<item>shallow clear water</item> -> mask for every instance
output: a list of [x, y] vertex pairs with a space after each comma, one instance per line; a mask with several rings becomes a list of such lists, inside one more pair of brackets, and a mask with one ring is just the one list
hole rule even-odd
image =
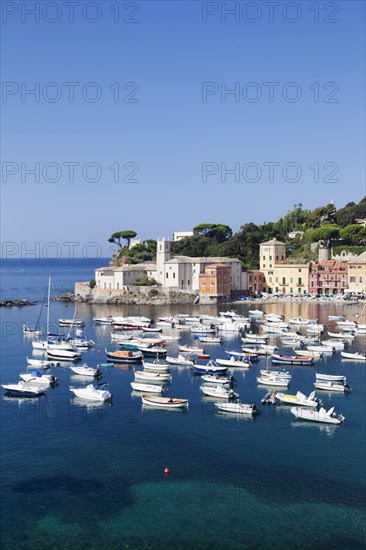
[[[248, 371], [234, 370], [240, 401], [257, 403], [262, 413], [255, 419], [242, 419], [214, 411], [214, 399], [201, 397], [199, 377], [193, 375], [190, 368], [172, 367], [173, 380], [167, 395], [190, 398], [187, 413], [142, 408], [140, 398], [132, 393], [133, 366], [104, 368], [102, 381], [108, 381], [113, 395], [113, 404], [88, 405], [72, 397], [68, 386], [87, 383], [70, 373], [67, 364], [53, 369], [61, 384], [38, 399], [1, 398], [1, 527], [2, 547], [6, 549], [51, 548], [55, 549], [98, 548], [275, 548], [363, 548], [365, 538], [365, 365], [341, 360], [338, 353], [319, 362], [315, 367], [289, 367], [293, 376], [289, 391], [309, 393], [313, 389], [314, 371], [346, 374], [352, 391], [348, 396], [318, 392], [327, 408], [331, 404], [347, 418], [343, 427], [294, 421], [288, 406], [262, 407], [259, 402], [266, 390], [257, 386], [256, 377], [267, 360], [263, 359]], [[26, 356], [31, 354], [31, 343], [21, 336], [21, 322], [35, 324], [41, 308], [39, 304], [28, 308], [2, 309], [1, 383], [16, 381], [19, 373], [26, 370]], [[197, 312], [198, 308], [137, 306], [117, 307], [80, 304], [76, 315], [86, 320], [87, 335], [97, 341], [96, 348], [82, 355], [90, 367], [105, 360], [104, 348], [113, 349], [109, 328], [95, 328], [91, 321], [93, 316], [128, 314], [146, 315], [153, 318], [176, 311]], [[28, 266], [30, 284], [12, 267], [12, 273], [3, 273], [2, 297], [9, 297], [10, 287], [14, 298], [42, 299], [47, 287], [48, 269]], [[320, 304], [282, 304], [257, 307], [291, 316], [315, 317], [326, 323], [328, 314], [345, 312], [351, 320], [363, 307]], [[53, 267], [53, 286], [61, 291], [72, 290], [72, 280], [89, 280], [93, 276], [91, 266], [80, 263], [73, 273], [63, 265]], [[212, 357], [225, 357], [225, 349], [240, 349], [240, 337], [225, 338], [224, 344], [205, 346]], [[74, 305], [50, 303], [51, 320], [73, 316]], [[364, 338], [357, 336], [353, 349], [365, 350]], [[188, 331], [180, 335], [183, 342], [194, 342]], [[248, 305], [240, 304], [234, 308], [243, 314], [248, 311]], [[206, 313], [216, 313], [215, 306], [200, 309]], [[174, 356], [178, 344], [172, 343], [168, 349]], [[168, 476], [163, 475], [166, 465], [171, 470]]]

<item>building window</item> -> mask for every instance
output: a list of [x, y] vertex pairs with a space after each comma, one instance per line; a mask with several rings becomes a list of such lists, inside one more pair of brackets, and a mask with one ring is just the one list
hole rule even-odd
[[174, 271], [173, 273], [173, 279], [175, 279], [175, 275], [176, 275]]
[[285, 285], [286, 283], [286, 278], [284, 277], [282, 277], [282, 284]]
[[276, 255], [276, 261], [278, 261], [278, 255]]
[[362, 283], [363, 282], [363, 278], [361, 277], [359, 277], [359, 283]]
[[302, 285], [302, 278], [298, 278], [298, 285]]
[[276, 277], [275, 280], [276, 283], [278, 283], [278, 277]]
[[265, 256], [262, 257], [263, 261], [267, 258]]
[[300, 268], [297, 270], [300, 272], [303, 270]]
[[119, 283], [117, 281], [117, 289], [119, 289]]
[[290, 282], [292, 285], [293, 281], [293, 277], [290, 278]]
[[270, 254], [269, 259], [271, 262], [272, 260], [272, 256]]
[[166, 278], [168, 278], [169, 274], [167, 272], [166, 274]]
[[188, 279], [187, 284], [190, 285], [190, 280], [189, 281]]

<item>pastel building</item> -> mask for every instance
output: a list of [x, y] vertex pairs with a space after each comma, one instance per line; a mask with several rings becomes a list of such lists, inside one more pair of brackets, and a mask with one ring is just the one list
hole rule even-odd
[[356, 258], [348, 262], [348, 292], [356, 294], [362, 294], [366, 295], [366, 250]]
[[348, 288], [348, 264], [344, 262], [340, 262], [336, 260], [325, 260], [327, 261], [310, 263], [309, 268], [309, 280], [308, 285], [310, 294], [333, 295], [343, 294]]
[[261, 271], [257, 270], [249, 270], [245, 273], [247, 273], [247, 287], [246, 287], [250, 294], [255, 293], [261, 293], [263, 290], [264, 275]]
[[204, 297], [208, 296], [214, 298], [222, 297], [227, 298], [231, 296], [231, 279], [230, 266], [220, 263], [210, 264], [205, 267], [204, 272], [199, 275], [199, 291], [201, 296]]
[[286, 247], [285, 243], [278, 241], [275, 237], [271, 240], [260, 244], [260, 271], [263, 275], [262, 290], [271, 294], [275, 293], [292, 294], [307, 294], [308, 290], [308, 272], [309, 268], [307, 264], [288, 263], [286, 259]]

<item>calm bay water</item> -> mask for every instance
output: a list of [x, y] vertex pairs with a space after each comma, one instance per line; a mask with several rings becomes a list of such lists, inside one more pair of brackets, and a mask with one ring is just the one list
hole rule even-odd
[[[345, 374], [352, 389], [348, 396], [318, 392], [326, 407], [332, 405], [347, 418], [343, 427], [294, 421], [289, 407], [262, 407], [259, 400], [267, 390], [258, 387], [256, 381], [260, 368], [267, 363], [263, 358], [248, 371], [234, 370], [240, 401], [259, 404], [262, 413], [255, 419], [242, 419], [215, 412], [214, 399], [201, 397], [199, 377], [193, 376], [190, 368], [172, 367], [173, 380], [167, 395], [190, 398], [189, 410], [185, 413], [143, 409], [139, 396], [132, 394], [133, 367], [126, 366], [104, 369], [102, 381], [108, 381], [113, 395], [113, 404], [87, 405], [73, 398], [68, 386], [87, 383], [70, 374], [67, 364], [53, 369], [61, 384], [37, 400], [1, 397], [1, 527], [2, 547], [6, 549], [50, 548], [57, 549], [163, 548], [265, 548], [365, 548], [365, 365], [341, 360], [339, 353], [320, 361], [315, 368], [303, 367], [289, 368], [293, 376], [289, 391], [311, 393], [315, 377], [314, 371]], [[24, 298], [42, 300], [51, 274], [54, 292], [59, 294], [72, 289], [74, 280], [91, 280], [95, 264], [81, 262], [48, 264], [3, 265], [1, 298]], [[21, 323], [36, 324], [41, 308], [40, 303], [33, 307], [2, 309], [1, 383], [17, 381], [19, 372], [26, 372], [26, 357], [32, 355], [31, 342], [21, 336]], [[82, 355], [90, 367], [104, 361], [104, 348], [113, 349], [109, 328], [93, 327], [93, 316], [125, 314], [145, 315], [154, 319], [177, 311], [216, 314], [217, 308], [88, 305], [79, 304], [76, 315], [86, 320], [86, 334], [97, 342], [96, 348]], [[318, 318], [326, 324], [328, 314], [346, 313], [351, 320], [363, 307], [359, 305], [295, 304], [257, 306], [268, 312], [284, 313], [287, 318], [298, 315]], [[212, 357], [226, 357], [225, 349], [240, 349], [240, 337], [225, 338], [223, 345], [206, 345]], [[74, 315], [74, 305], [52, 302], [50, 307], [51, 321]], [[365, 351], [365, 338], [357, 337], [351, 349]], [[190, 343], [194, 341], [188, 332], [182, 331], [180, 341]], [[249, 305], [241, 304], [233, 308], [243, 314], [248, 313]], [[168, 346], [172, 355], [176, 355], [177, 343]], [[167, 478], [163, 471], [167, 465], [171, 470]], [[45, 322], [45, 311], [40, 319]]]

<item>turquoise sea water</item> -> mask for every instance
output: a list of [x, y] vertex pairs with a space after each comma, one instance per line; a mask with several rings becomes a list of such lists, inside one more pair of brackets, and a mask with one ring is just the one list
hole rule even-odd
[[[213, 399], [202, 397], [199, 389], [200, 381], [189, 368], [172, 367], [173, 380], [167, 395], [190, 398], [188, 412], [150, 410], [142, 407], [140, 398], [130, 390], [134, 367], [126, 366], [104, 369], [102, 381], [108, 381], [113, 395], [113, 404], [90, 405], [73, 398], [68, 386], [88, 383], [71, 374], [66, 363], [52, 370], [61, 383], [38, 399], [1, 398], [1, 536], [3, 549], [29, 549], [192, 548], [203, 549], [364, 548], [365, 534], [365, 365], [341, 360], [338, 353], [319, 362], [321, 366], [289, 368], [293, 376], [289, 392], [313, 390], [314, 371], [346, 374], [352, 391], [348, 396], [318, 392], [326, 407], [332, 405], [347, 418], [343, 426], [320, 425], [293, 420], [289, 407], [262, 407], [259, 402], [266, 390], [257, 386], [256, 377], [267, 360], [263, 359], [248, 371], [235, 370], [236, 388], [242, 402], [256, 402], [262, 413], [254, 420], [216, 412]], [[21, 323], [35, 324], [41, 310], [39, 304], [33, 307], [1, 309], [1, 383], [16, 381], [19, 373], [26, 371], [26, 356], [32, 353], [30, 341], [23, 341]], [[175, 311], [198, 312], [199, 308], [138, 306], [114, 307], [80, 304], [76, 315], [86, 320], [87, 335], [97, 341], [95, 349], [85, 353], [83, 358], [91, 367], [105, 360], [103, 348], [114, 349], [108, 328], [95, 328], [91, 321], [94, 316], [125, 314], [146, 315], [154, 319]], [[20, 298], [43, 299], [50, 267], [27, 264], [27, 278], [17, 265], [3, 266], [2, 297]], [[287, 318], [298, 315], [315, 317], [326, 323], [328, 314], [346, 313], [351, 320], [363, 306], [341, 306], [334, 304], [276, 304], [256, 307], [285, 314]], [[90, 280], [94, 267], [81, 262], [73, 265], [73, 272], [61, 262], [52, 267], [53, 286], [61, 292], [72, 289], [72, 280]], [[214, 357], [225, 357], [225, 349], [240, 349], [240, 337], [226, 338], [222, 345], [207, 345], [206, 350]], [[51, 321], [73, 315], [74, 305], [51, 303]], [[365, 338], [357, 337], [352, 348], [365, 351]], [[189, 332], [181, 331], [181, 342], [194, 342]], [[240, 304], [234, 308], [245, 315], [250, 306]], [[200, 309], [208, 314], [217, 314], [214, 306]], [[168, 350], [175, 356], [177, 344], [171, 343]], [[163, 473], [166, 466], [171, 470], [168, 476]]]

